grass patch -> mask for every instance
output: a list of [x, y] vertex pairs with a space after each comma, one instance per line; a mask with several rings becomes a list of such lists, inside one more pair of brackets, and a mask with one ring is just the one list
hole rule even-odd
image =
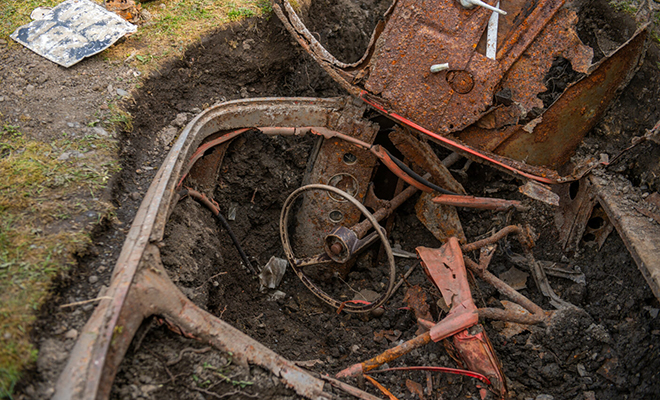
[[[52, 278], [74, 264], [74, 255], [83, 251], [89, 243], [88, 227], [112, 212], [112, 206], [96, 198], [100, 190], [105, 187], [111, 175], [118, 170], [116, 159], [116, 143], [111, 138], [89, 135], [73, 139], [64, 135], [59, 139], [48, 143], [27, 139], [17, 126], [1, 123], [0, 142], [0, 251], [0, 360], [0, 397], [9, 397], [22, 369], [36, 360], [37, 352], [30, 343], [29, 330], [36, 317], [36, 312], [46, 298]], [[74, 215], [84, 217], [72, 219]]]
[[258, 16], [268, 17], [273, 10], [269, 0], [170, 0], [142, 3], [142, 9], [147, 11], [151, 18], [140, 25], [137, 32], [120, 45], [114, 46], [104, 53], [108, 59], [122, 61], [131, 58], [135, 60], [133, 65], [144, 73], [148, 73], [158, 68], [159, 61], [172, 57], [181, 57], [189, 45], [200, 41], [201, 37], [229, 22], [236, 21], [251, 17]]
[[615, 10], [619, 12], [624, 12], [634, 16], [637, 12], [637, 8], [633, 2], [629, 0], [611, 0], [609, 3], [611, 7]]

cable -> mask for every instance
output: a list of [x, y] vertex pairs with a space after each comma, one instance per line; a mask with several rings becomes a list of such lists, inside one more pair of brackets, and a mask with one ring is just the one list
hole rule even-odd
[[212, 213], [220, 222], [229, 235], [241, 258], [251, 272], [256, 275], [257, 273], [242, 248], [238, 240], [229, 225], [228, 222], [220, 212], [214, 201], [209, 199], [203, 194], [192, 189], [186, 188], [179, 192], [180, 199], [187, 195], [210, 210]]
[[423, 185], [427, 186], [435, 191], [445, 194], [463, 196], [463, 195], [447, 190], [436, 185], [430, 182], [422, 177], [416, 173], [406, 165], [400, 160], [393, 156], [388, 150], [383, 147], [383, 149], [386, 153], [392, 160], [395, 164], [410, 176]]

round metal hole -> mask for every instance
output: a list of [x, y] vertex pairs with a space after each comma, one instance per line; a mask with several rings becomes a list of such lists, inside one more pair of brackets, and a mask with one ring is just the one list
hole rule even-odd
[[605, 224], [605, 220], [601, 217], [597, 216], [590, 219], [589, 218], [587, 225], [591, 228], [595, 230], [601, 229]]
[[[354, 197], [358, 194], [359, 186], [357, 179], [353, 176], [349, 174], [345, 173], [341, 173], [331, 177], [328, 183], [331, 186], [333, 186], [349, 194], [350, 196]], [[334, 193], [327, 193], [333, 200], [340, 202], [346, 202], [347, 200], [343, 198], [339, 195]]]
[[592, 233], [588, 233], [584, 235], [583, 240], [585, 242], [595, 242], [596, 238], [596, 236]]
[[343, 220], [344, 216], [342, 212], [338, 210], [334, 210], [329, 213], [329, 218], [332, 222], [337, 223], [341, 222]]
[[345, 164], [350, 165], [352, 165], [356, 163], [357, 161], [357, 156], [351, 153], [345, 153], [343, 156], [343, 160]]

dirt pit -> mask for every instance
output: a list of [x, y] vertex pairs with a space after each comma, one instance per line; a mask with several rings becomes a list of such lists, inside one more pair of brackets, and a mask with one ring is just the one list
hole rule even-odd
[[[600, 250], [588, 245], [574, 254], [563, 254], [557, 242], [552, 210], [517, 193], [521, 182], [486, 166], [474, 165], [457, 178], [471, 195], [517, 199], [532, 208], [528, 213], [500, 213], [462, 209], [458, 212], [469, 241], [512, 223], [530, 223], [539, 235], [534, 253], [538, 259], [565, 263], [579, 267], [585, 275], [585, 284], [550, 277], [555, 292], [580, 308], [558, 311], [548, 326], [533, 326], [507, 338], [502, 323], [484, 321], [485, 328], [501, 361], [512, 399], [653, 399], [660, 393], [659, 305], [615, 231]], [[139, 203], [177, 130], [198, 112], [214, 103], [237, 98], [279, 96], [331, 97], [345, 94], [293, 41], [274, 16], [267, 20], [248, 20], [207, 37], [187, 52], [185, 57], [162, 68], [159, 75], [147, 80], [131, 108], [135, 129], [123, 137], [123, 169], [114, 190], [120, 224], [108, 225], [97, 236], [92, 254], [81, 260], [78, 273], [62, 282], [34, 335], [42, 350], [36, 370], [19, 387], [22, 398], [44, 398], [51, 390], [74, 341], [66, 333], [81, 328], [93, 308], [62, 311], [56, 306], [91, 297], [108, 285], [111, 269]], [[170, 277], [192, 301], [289, 359], [301, 361], [310, 370], [331, 375], [356, 362], [363, 361], [415, 335], [418, 325], [402, 298], [409, 287], [419, 285], [426, 293], [434, 318], [444, 315], [436, 304], [441, 295], [418, 266], [386, 305], [383, 316], [339, 314], [314, 296], [289, 269], [278, 289], [261, 291], [258, 280], [242, 267], [236, 249], [209, 211], [188, 198], [178, 203], [169, 221], [161, 253]], [[144, 323], [121, 365], [111, 393], [113, 399], [297, 398], [278, 379], [257, 366], [244, 371], [234, 363], [231, 356], [175, 334], [154, 319]], [[263, 266], [271, 256], [284, 257], [278, 231], [279, 215], [285, 198], [300, 185], [315, 138], [268, 137], [251, 133], [231, 143], [214, 196], [223, 212], [237, 210], [230, 224], [253, 264]], [[660, 92], [657, 48], [651, 47], [644, 64], [602, 121], [588, 136], [582, 150], [613, 152], [660, 119], [657, 102]], [[340, 1], [316, 3], [311, 12], [321, 16], [311, 25], [333, 52], [348, 62], [360, 57], [379, 12], [387, 8], [386, 2], [356, 4]], [[392, 372], [374, 376], [400, 399], [418, 398], [406, 387], [407, 379], [431, 388], [427, 399], [480, 398], [474, 379], [452, 375]], [[630, 21], [612, 16], [603, 2], [591, 2], [581, 16], [583, 41], [595, 48], [601, 40], [620, 41], [632, 33]], [[441, 245], [415, 217], [415, 196], [397, 210], [390, 240], [410, 253], [419, 245], [436, 248]], [[639, 190], [658, 191], [658, 182], [650, 172], [657, 168], [657, 147], [643, 145], [638, 155], [620, 163], [615, 172], [630, 178]], [[389, 366], [418, 365], [457, 366], [441, 344], [430, 344], [399, 359]], [[379, 283], [382, 274], [371, 277], [370, 268], [378, 257], [378, 244], [361, 256], [351, 277], [337, 285], [347, 288], [369, 277]], [[502, 241], [490, 268], [496, 276], [512, 268], [511, 254], [519, 251], [514, 240]], [[501, 306], [499, 293], [477, 279], [471, 281], [476, 306]], [[522, 293], [545, 309], [552, 309], [530, 279]], [[409, 270], [417, 260], [397, 258], [397, 276]], [[378, 395], [367, 382], [350, 382]], [[445, 149], [435, 148], [441, 157], [448, 154]], [[374, 113], [366, 116], [383, 123]]]

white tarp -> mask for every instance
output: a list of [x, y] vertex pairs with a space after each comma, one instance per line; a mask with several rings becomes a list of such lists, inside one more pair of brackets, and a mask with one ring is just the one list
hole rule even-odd
[[11, 38], [38, 54], [64, 67], [70, 67], [84, 58], [97, 54], [110, 46], [126, 34], [137, 32], [137, 27], [99, 5], [88, 0], [67, 0], [54, 8], [40, 19], [20, 27], [12, 34]]

